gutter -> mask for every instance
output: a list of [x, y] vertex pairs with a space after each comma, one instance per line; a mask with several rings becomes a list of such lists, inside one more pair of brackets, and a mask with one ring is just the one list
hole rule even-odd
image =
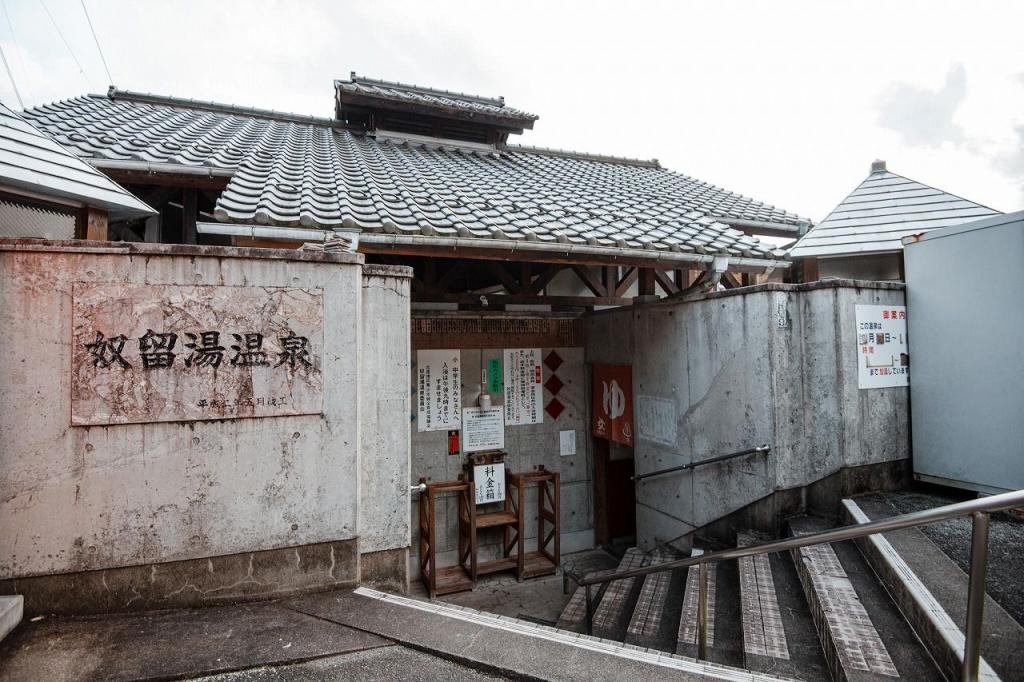
[[180, 164], [158, 163], [144, 162], [125, 160], [94, 158], [84, 158], [82, 159], [97, 169], [130, 171], [157, 174], [168, 174], [189, 175], [213, 178], [229, 178], [233, 176], [235, 171], [231, 169], [205, 166], [195, 166]]
[[738, 229], [754, 229], [774, 233], [768, 236], [801, 236], [809, 230], [810, 223], [806, 221], [800, 221], [794, 224], [779, 223], [763, 221], [730, 218], [726, 216], [711, 216], [717, 221]]
[[[590, 256], [611, 260], [646, 261], [645, 266], [656, 267], [661, 264], [677, 267], [681, 264], [697, 265], [706, 268], [727, 259], [730, 266], [767, 272], [791, 267], [791, 263], [787, 261], [705, 254], [595, 246], [588, 245], [515, 240], [403, 235], [362, 232], [359, 237], [360, 243], [384, 246], [429, 246], [456, 249], [505, 249], [512, 256], [517, 252], [556, 254], [563, 256]], [[325, 230], [217, 223], [197, 223], [197, 231], [202, 234], [255, 237], [266, 239], [323, 241], [331, 232]]]

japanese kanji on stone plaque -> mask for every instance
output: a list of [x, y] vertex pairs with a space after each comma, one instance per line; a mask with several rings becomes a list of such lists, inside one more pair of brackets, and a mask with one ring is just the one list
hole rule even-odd
[[323, 301], [320, 289], [213, 286], [135, 285], [111, 283], [77, 283], [73, 289], [72, 394], [72, 425], [88, 425], [224, 419], [320, 413], [323, 405], [321, 363], [323, 348]]

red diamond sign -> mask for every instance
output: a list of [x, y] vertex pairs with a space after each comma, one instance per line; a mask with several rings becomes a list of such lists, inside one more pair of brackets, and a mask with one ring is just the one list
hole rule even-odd
[[564, 385], [562, 381], [554, 374], [545, 382], [544, 387], [553, 395], [557, 395], [558, 393]]
[[546, 405], [545, 410], [550, 417], [557, 420], [558, 416], [564, 411], [565, 407], [557, 398], [554, 398]]
[[557, 370], [563, 363], [563, 359], [553, 350], [544, 358], [544, 364], [553, 372]]

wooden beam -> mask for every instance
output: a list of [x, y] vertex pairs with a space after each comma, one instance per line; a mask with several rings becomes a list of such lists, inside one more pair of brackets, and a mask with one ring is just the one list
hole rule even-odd
[[741, 287], [742, 285], [736, 274], [728, 271], [722, 273], [721, 282], [726, 289], [732, 289]]
[[593, 273], [586, 266], [574, 266], [571, 268], [583, 284], [597, 297], [607, 296], [610, 294], [605, 289], [602, 283], [598, 278], [594, 277]]
[[229, 177], [214, 177], [198, 175], [166, 173], [155, 173], [144, 171], [131, 171], [120, 169], [99, 167], [99, 170], [120, 184], [125, 185], [144, 185], [161, 186], [177, 188], [195, 188], [200, 189], [223, 190], [228, 185]]
[[76, 239], [96, 240], [100, 240], [104, 241], [108, 240], [108, 220], [107, 211], [92, 207], [85, 207], [76, 212], [75, 235]]
[[452, 267], [437, 281], [437, 289], [442, 292], [448, 289], [454, 282], [456, 278], [464, 272], [466, 265], [466, 261], [458, 261], [452, 265]]
[[521, 283], [507, 271], [502, 263], [490, 260], [487, 264], [487, 269], [498, 278], [502, 285], [509, 294], [519, 294], [522, 289]]
[[627, 291], [638, 278], [639, 268], [635, 267], [630, 267], [615, 286], [614, 295], [617, 296], [624, 296]]
[[563, 266], [557, 265], [547, 265], [538, 277], [531, 282], [528, 288], [524, 289], [522, 293], [529, 295], [537, 295], [545, 289], [552, 280], [563, 268]]
[[666, 295], [671, 295], [678, 294], [680, 289], [667, 272], [659, 270], [654, 270], [654, 276], [658, 285], [659, 285]]
[[[498, 294], [482, 294], [487, 298], [489, 306], [495, 306], [509, 304], [533, 304], [575, 306], [615, 306], [628, 305], [632, 303], [631, 298], [611, 297], [564, 296], [539, 296], [519, 294], [514, 295]], [[426, 292], [420, 295], [413, 294], [412, 300], [416, 302], [437, 302], [479, 305], [481, 293], [452, 293]]]

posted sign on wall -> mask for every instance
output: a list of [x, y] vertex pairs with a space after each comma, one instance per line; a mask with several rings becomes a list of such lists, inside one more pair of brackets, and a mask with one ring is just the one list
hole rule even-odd
[[419, 432], [461, 429], [461, 383], [460, 350], [417, 350], [417, 427]]
[[463, 429], [463, 448], [466, 453], [504, 448], [504, 415], [502, 407], [495, 407], [488, 409], [476, 407], [467, 407], [462, 411]]
[[541, 348], [532, 349], [504, 349], [504, 405], [506, 425], [517, 425], [543, 423], [543, 399], [541, 357]]
[[73, 338], [72, 349], [71, 424], [93, 425], [247, 418], [321, 413], [323, 405], [321, 362], [323, 351], [323, 297], [321, 289], [266, 287], [147, 285], [79, 282], [72, 287]]
[[909, 358], [907, 336], [907, 315], [905, 306], [856, 305], [858, 376], [858, 385], [860, 389], [907, 386], [909, 382]]

